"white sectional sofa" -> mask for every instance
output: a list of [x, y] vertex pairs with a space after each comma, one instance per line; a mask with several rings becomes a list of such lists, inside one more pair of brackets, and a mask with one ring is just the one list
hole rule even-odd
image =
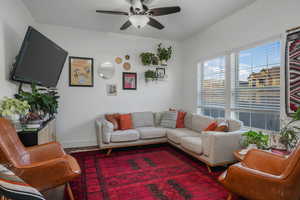
[[212, 132], [202, 131], [213, 121], [220, 121], [225, 119], [216, 119], [209, 117], [188, 113], [186, 115], [184, 124], [186, 128], [179, 128], [173, 129], [160, 127], [160, 122], [162, 113], [143, 112], [139, 113], [133, 113], [133, 119], [134, 129], [122, 131], [113, 131], [113, 124], [105, 119], [104, 115], [96, 119], [96, 123], [98, 142], [100, 149], [108, 149], [108, 155], [113, 148], [115, 148], [144, 145], [162, 143], [169, 143], [207, 164], [208, 167], [220, 166], [236, 162], [233, 153], [234, 151], [240, 149], [240, 141], [243, 125], [241, 121], [231, 119], [227, 120], [229, 124], [229, 132]]

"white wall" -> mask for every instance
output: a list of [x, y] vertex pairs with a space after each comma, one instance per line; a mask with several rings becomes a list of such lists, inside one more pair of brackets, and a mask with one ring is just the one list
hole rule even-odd
[[28, 26], [29, 25], [35, 26], [35, 22], [27, 9], [24, 5], [21, 0], [0, 0], [0, 62], [0, 100], [5, 96], [9, 97], [16, 93], [16, 85], [9, 81], [9, 73], [11, 69], [12, 64], [16, 55], [17, 55], [25, 34]]
[[[285, 33], [289, 28], [300, 26], [300, 14], [299, 10], [300, 4], [300, 0], [257, 0], [257, 1], [244, 9], [221, 21], [212, 26], [205, 31], [183, 42], [184, 74], [184, 88], [189, 88], [184, 90], [184, 108], [191, 111], [195, 112], [197, 105], [197, 64], [200, 60], [219, 55], [231, 50], [245, 46], [274, 37], [279, 37]], [[281, 99], [284, 100], [284, 83], [282, 80], [282, 94]], [[284, 102], [282, 101], [282, 108], [284, 114]]]
[[[160, 111], [165, 110], [171, 107], [181, 107], [182, 69], [180, 55], [180, 51], [177, 43], [170, 41], [162, 41], [154, 39], [131, 36], [126, 36], [117, 34], [96, 32], [64, 27], [48, 25], [39, 25], [39, 30], [68, 51], [70, 56], [89, 57], [94, 58], [94, 88], [83, 88], [69, 87], [68, 78], [68, 61], [66, 62], [58, 85], [59, 92], [61, 96], [59, 113], [57, 117], [57, 124], [58, 140], [63, 143], [65, 147], [76, 146], [96, 145], [96, 139], [94, 121], [97, 115], [109, 112], [118, 112], [151, 111]], [[172, 45], [174, 48], [174, 54], [173, 59], [169, 64], [168, 75], [170, 80], [163, 82], [145, 84], [143, 73], [147, 68], [142, 66], [138, 57], [141, 52], [150, 51], [154, 51], [161, 41], [165, 45]], [[126, 91], [122, 90], [122, 74], [123, 70], [122, 65], [116, 65], [117, 72], [112, 80], [104, 80], [98, 77], [97, 72], [100, 62], [109, 60], [113, 61], [115, 57], [119, 56], [124, 57], [127, 53], [131, 56], [130, 62], [132, 66], [131, 72], [138, 72], [138, 91]], [[112, 84], [116, 82], [118, 89], [118, 96], [112, 97], [106, 96], [106, 84]]]

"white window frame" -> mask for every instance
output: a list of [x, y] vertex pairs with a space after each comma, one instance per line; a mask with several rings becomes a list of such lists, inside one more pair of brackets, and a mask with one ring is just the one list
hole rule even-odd
[[[201, 83], [200, 81], [203, 80], [203, 64], [207, 61], [220, 57], [225, 56], [225, 108], [224, 106], [225, 112], [225, 119], [233, 118], [231, 119], [237, 119], [236, 114], [236, 110], [232, 109], [233, 100], [234, 100], [232, 91], [234, 86], [233, 85], [237, 77], [237, 72], [238, 58], [239, 52], [245, 50], [253, 48], [264, 45], [268, 43], [279, 41], [281, 46], [280, 69], [280, 101], [279, 118], [282, 119], [282, 105], [283, 101], [281, 97], [284, 92], [282, 90], [282, 85], [284, 81], [282, 77], [284, 66], [283, 68], [284, 60], [284, 43], [283, 38], [280, 34], [279, 36], [275, 36], [268, 39], [259, 41], [245, 46], [220, 53], [214, 56], [208, 57], [197, 62], [197, 68], [197, 113], [201, 113], [202, 108], [199, 104], [200, 101]], [[256, 130], [273, 133], [274, 131], [262, 129], [251, 127], [252, 130]]]

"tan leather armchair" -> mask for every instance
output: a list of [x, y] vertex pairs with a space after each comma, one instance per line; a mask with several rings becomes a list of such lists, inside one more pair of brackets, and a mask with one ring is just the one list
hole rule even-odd
[[[9, 166], [12, 171], [26, 182], [40, 191], [44, 191], [67, 183], [74, 178], [80, 175], [80, 168], [76, 160], [71, 156], [66, 154], [60, 144], [56, 142], [25, 148], [19, 139], [17, 134], [14, 128], [8, 120], [0, 118], [0, 138], [1, 162]], [[69, 194], [72, 200], [73, 196], [69, 184], [67, 184]]]
[[[289, 157], [285, 157], [259, 150], [250, 150], [245, 157], [244, 161], [231, 166], [219, 177], [219, 181], [223, 184], [226, 189], [232, 193], [251, 200], [300, 200], [300, 144]], [[227, 198], [231, 200], [231, 195]]]

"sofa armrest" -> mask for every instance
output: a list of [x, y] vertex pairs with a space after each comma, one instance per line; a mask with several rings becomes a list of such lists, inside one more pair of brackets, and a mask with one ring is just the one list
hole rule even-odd
[[107, 144], [109, 144], [111, 139], [111, 134], [112, 134], [114, 130], [112, 129], [114, 128], [112, 123], [108, 121], [103, 117], [104, 118], [100, 118], [96, 119], [96, 126], [97, 130], [98, 144], [100, 145], [104, 143]]
[[239, 130], [240, 131], [228, 132], [220, 132], [206, 131], [202, 132], [201, 137], [202, 138], [203, 150], [204, 155], [208, 157], [209, 162], [213, 165], [215, 164], [228, 162], [232, 162], [236, 160], [234, 157], [233, 152], [236, 150], [241, 149], [240, 141], [243, 131]]

